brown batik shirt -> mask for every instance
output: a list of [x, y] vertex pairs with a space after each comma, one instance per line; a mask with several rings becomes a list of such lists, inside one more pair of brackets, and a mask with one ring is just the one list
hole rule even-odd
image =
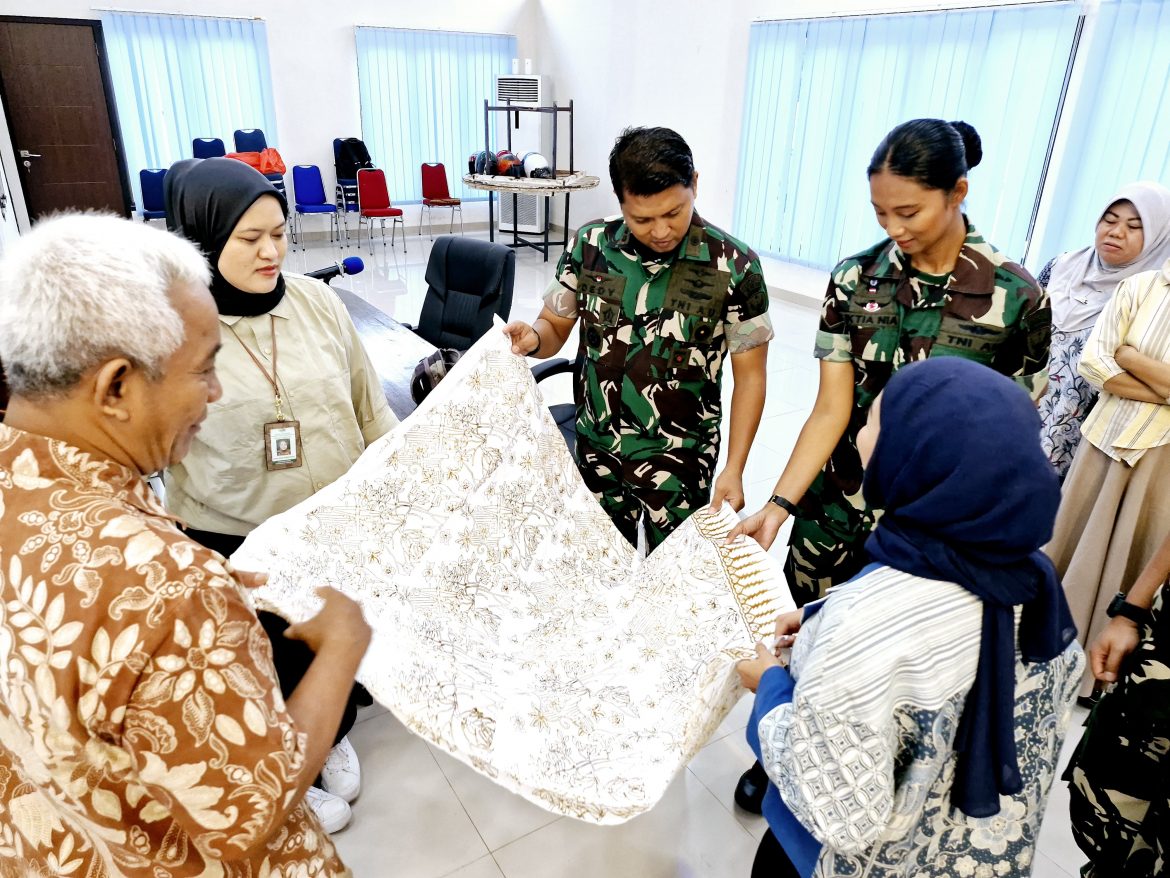
[[[304, 763], [306, 740], [287, 711], [275, 677], [270, 646], [241, 585], [222, 558], [183, 536], [138, 473], [65, 444], [0, 424], [0, 874], [176, 878], [180, 876], [347, 876], [327, 835], [302, 801], [278, 823], [277, 813], [292, 795]], [[246, 857], [259, 838], [269, 840]]]

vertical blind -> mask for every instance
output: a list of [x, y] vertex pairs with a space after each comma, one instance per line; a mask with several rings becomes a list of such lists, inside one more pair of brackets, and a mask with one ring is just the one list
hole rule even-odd
[[1030, 249], [1028, 264], [1038, 267], [1060, 253], [1092, 243], [1095, 225], [1112, 194], [1125, 183], [1151, 179], [1170, 186], [1170, 36], [1170, 5], [1162, 0], [1104, 0], [1090, 22], [1078, 52], [1078, 64], [1083, 66], [1075, 95], [1071, 95], [1065, 111], [1067, 134], [1048, 179], [1051, 207], [1044, 227]]
[[397, 202], [416, 202], [422, 200], [420, 166], [428, 161], [444, 163], [452, 195], [467, 200], [486, 200], [486, 195], [462, 186], [468, 155], [483, 148], [483, 100], [492, 100], [496, 75], [508, 73], [517, 47], [516, 36], [364, 27], [356, 27], [356, 39], [362, 133], [375, 165], [385, 170], [392, 198]]
[[971, 174], [967, 210], [972, 221], [994, 245], [1016, 259], [1022, 258], [1079, 16], [1075, 3], [1001, 9], [772, 22], [753, 25], [751, 31], [734, 225], [736, 233], [758, 249], [801, 264], [824, 268], [882, 238], [870, 202], [866, 174], [869, 159], [885, 134], [901, 121], [924, 117], [968, 121], [983, 140], [984, 160]]
[[222, 137], [229, 153], [233, 149], [232, 134], [235, 129], [262, 128], [270, 145], [276, 145], [276, 127], [265, 25], [263, 21], [102, 11], [101, 17], [116, 101], [136, 203], [142, 205], [138, 174], [141, 168], [167, 168], [175, 161], [192, 156], [192, 139], [199, 137]]

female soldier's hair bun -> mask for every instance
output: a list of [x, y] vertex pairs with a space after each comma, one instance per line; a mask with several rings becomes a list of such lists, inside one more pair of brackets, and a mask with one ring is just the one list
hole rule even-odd
[[965, 151], [966, 166], [969, 170], [977, 166], [981, 162], [983, 155], [981, 139], [975, 128], [967, 122], [961, 121], [953, 121], [948, 123], [958, 132], [962, 139]]
[[926, 118], [910, 120], [897, 126], [887, 134], [873, 155], [867, 170], [869, 178], [882, 171], [913, 180], [925, 187], [950, 192], [969, 169], [977, 165], [982, 157], [981, 141], [975, 129], [967, 123]]

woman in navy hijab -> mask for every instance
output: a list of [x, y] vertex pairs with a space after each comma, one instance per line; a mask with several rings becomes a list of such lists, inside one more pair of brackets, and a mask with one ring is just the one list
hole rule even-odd
[[895, 375], [873, 407], [857, 441], [866, 470], [862, 489], [870, 506], [886, 510], [865, 545], [872, 564], [803, 612], [803, 622], [779, 620], [777, 632], [799, 628], [788, 669], [763, 645], [738, 668], [744, 685], [758, 692], [747, 738], [771, 779], [763, 807], [771, 829], [762, 841], [752, 876], [818, 875], [923, 876], [975, 875], [1027, 876], [1084, 657], [1055, 571], [1040, 549], [1049, 539], [1060, 495], [1058, 481], [1040, 447], [1036, 407], [1020, 386], [984, 366], [958, 358], [938, 358], [907, 366]]

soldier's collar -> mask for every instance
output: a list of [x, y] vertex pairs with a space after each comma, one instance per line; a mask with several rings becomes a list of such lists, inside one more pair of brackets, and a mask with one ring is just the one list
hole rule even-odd
[[710, 262], [710, 253], [706, 225], [700, 216], [697, 210], [693, 210], [690, 227], [680, 253], [681, 258], [705, 262]]
[[[711, 261], [706, 224], [695, 209], [692, 214], [690, 227], [678, 254], [679, 258], [707, 262]], [[631, 241], [632, 235], [628, 226], [620, 216], [607, 230], [612, 246], [628, 252], [635, 252]]]
[[[946, 288], [948, 292], [959, 292], [969, 295], [993, 295], [995, 288], [995, 261], [991, 258], [992, 248], [964, 214], [967, 233], [954, 269], [951, 273]], [[909, 261], [893, 241], [889, 240], [880, 251], [870, 267], [864, 274], [871, 279], [901, 280], [909, 276]]]

